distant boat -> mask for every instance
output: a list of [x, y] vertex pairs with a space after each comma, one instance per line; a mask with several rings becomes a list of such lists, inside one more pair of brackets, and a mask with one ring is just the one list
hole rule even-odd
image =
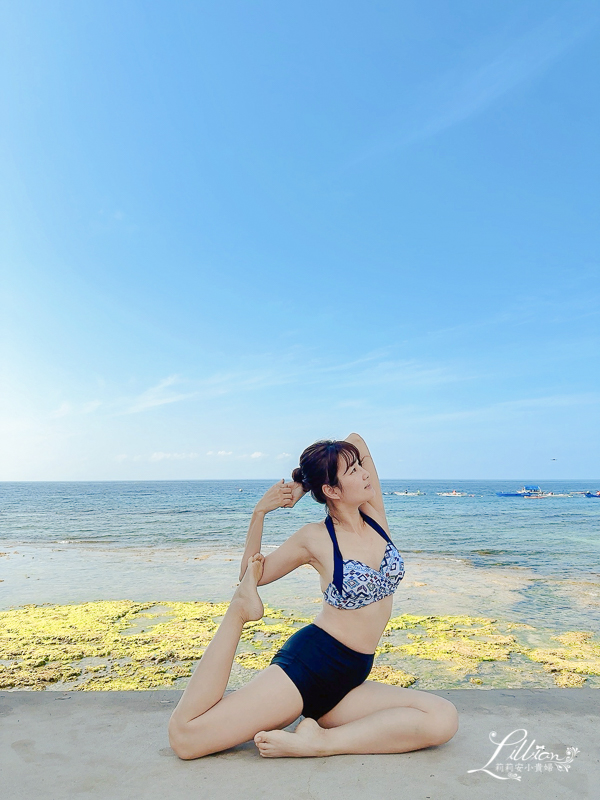
[[437, 492], [438, 497], [439, 496], [450, 497], [462, 497], [467, 496], [467, 493], [462, 492], [458, 492], [455, 490], [451, 491], [453, 492]]
[[585, 492], [585, 496], [591, 498], [600, 499], [600, 491], [594, 493], [587, 491], [589, 492]]
[[514, 492], [496, 492], [496, 495], [500, 497], [542, 497], [546, 496], [546, 493], [542, 492], [539, 486], [523, 486], [522, 488]]
[[391, 494], [398, 496], [421, 496], [427, 493], [422, 493], [419, 489], [415, 492], [410, 492], [406, 490], [402, 492], [396, 491], [392, 492]]

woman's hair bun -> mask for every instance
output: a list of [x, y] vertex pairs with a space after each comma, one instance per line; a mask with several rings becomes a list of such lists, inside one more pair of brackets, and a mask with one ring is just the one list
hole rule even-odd
[[300, 484], [304, 485], [305, 481], [304, 480], [303, 472], [301, 467], [298, 467], [293, 470], [292, 475], [292, 480]]

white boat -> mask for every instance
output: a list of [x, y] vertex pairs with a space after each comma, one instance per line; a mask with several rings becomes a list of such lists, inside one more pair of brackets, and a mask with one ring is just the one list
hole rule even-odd
[[496, 495], [502, 497], [539, 497], [544, 496], [548, 493], [543, 493], [539, 486], [535, 486], [524, 486], [520, 489], [513, 492], [496, 492]]
[[448, 497], [462, 497], [467, 496], [467, 493], [463, 492], [458, 492], [455, 490], [451, 491], [453, 492], [437, 492], [438, 497], [439, 496]]

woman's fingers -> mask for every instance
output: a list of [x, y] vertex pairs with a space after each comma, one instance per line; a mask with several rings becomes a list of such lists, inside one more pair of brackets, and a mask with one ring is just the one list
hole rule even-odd
[[286, 484], [284, 479], [282, 479], [268, 489], [263, 498], [264, 503], [269, 510], [272, 510], [278, 507], [284, 507], [289, 506], [290, 502], [293, 506], [293, 489], [287, 484]]
[[282, 504], [281, 502], [282, 507], [289, 507], [294, 504], [292, 502], [293, 500], [293, 494], [291, 488], [286, 484], [282, 484], [281, 490]]

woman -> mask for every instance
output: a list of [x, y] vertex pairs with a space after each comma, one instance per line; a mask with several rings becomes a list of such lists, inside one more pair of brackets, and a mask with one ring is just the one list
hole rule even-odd
[[[262, 757], [319, 756], [348, 753], [363, 754], [406, 752], [447, 742], [458, 730], [458, 714], [453, 703], [427, 692], [367, 680], [378, 643], [392, 612], [393, 592], [404, 574], [402, 559], [390, 538], [379, 479], [367, 445], [358, 434], [350, 434], [345, 441], [316, 442], [304, 451], [291, 482], [274, 484], [257, 504], [248, 531], [239, 584], [217, 632], [206, 649], [168, 724], [171, 747], [181, 759], [191, 759], [227, 749], [253, 738]], [[325, 603], [314, 622], [295, 632], [273, 658], [270, 665], [237, 691], [224, 695], [241, 632], [245, 622], [262, 618], [264, 608], [256, 588], [276, 580], [304, 564], [310, 564], [319, 574]], [[259, 554], [265, 514], [279, 507], [292, 507], [307, 491], [328, 509], [325, 521], [306, 524], [266, 557]], [[301, 713], [305, 717], [292, 732], [284, 731]]]

